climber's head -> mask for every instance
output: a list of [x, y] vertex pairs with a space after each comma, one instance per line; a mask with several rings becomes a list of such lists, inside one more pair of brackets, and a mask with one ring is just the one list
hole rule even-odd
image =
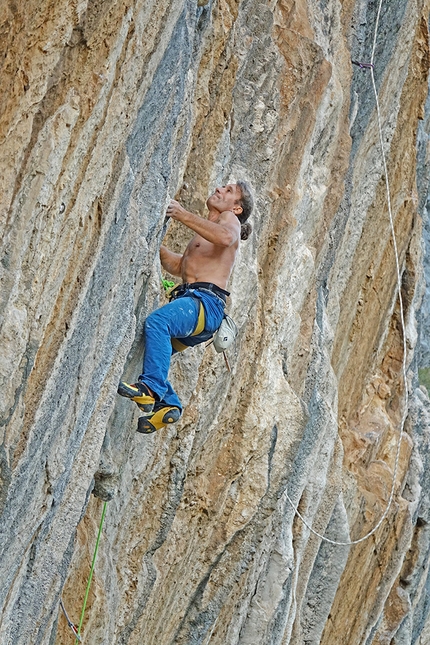
[[216, 189], [212, 195], [208, 198], [207, 203], [209, 210], [215, 209], [220, 212], [230, 210], [237, 216], [241, 224], [241, 239], [247, 239], [252, 229], [249, 223], [244, 224], [251, 214], [253, 207], [253, 197], [250, 187], [247, 182], [240, 180], [233, 184], [228, 184]]
[[213, 194], [208, 198], [207, 203], [209, 210], [215, 210], [219, 212], [231, 211], [239, 217], [243, 210], [242, 206], [240, 203], [241, 195], [241, 191], [237, 185], [238, 184], [228, 184], [223, 186], [216, 188]]

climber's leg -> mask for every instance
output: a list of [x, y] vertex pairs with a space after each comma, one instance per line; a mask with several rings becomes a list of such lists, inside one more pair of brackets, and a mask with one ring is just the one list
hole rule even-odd
[[[163, 402], [170, 406], [175, 406], [181, 411], [182, 407], [178, 397], [167, 379], [172, 351], [171, 339], [177, 337], [186, 338], [192, 334], [197, 325], [199, 309], [199, 302], [191, 297], [181, 297], [152, 312], [145, 321], [145, 349], [142, 374], [139, 376], [138, 383], [131, 386], [125, 382], [121, 382], [118, 391], [122, 396], [126, 396], [137, 402], [144, 412], [150, 413], [152, 409], [148, 406], [156, 401]], [[139, 401], [139, 395], [137, 391], [142, 389], [147, 396], [148, 389], [153, 396], [153, 401], [147, 400]]]
[[182, 408], [180, 401], [167, 379], [172, 352], [171, 338], [186, 338], [192, 335], [197, 325], [199, 309], [199, 302], [191, 297], [182, 297], [176, 299], [154, 312], [145, 320], [145, 349], [142, 373], [138, 380], [143, 382], [157, 395], [156, 399], [177, 407]]

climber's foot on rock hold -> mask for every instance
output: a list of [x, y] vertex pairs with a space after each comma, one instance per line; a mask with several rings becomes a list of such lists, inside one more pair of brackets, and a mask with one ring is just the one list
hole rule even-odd
[[155, 399], [151, 390], [141, 381], [134, 384], [129, 384], [125, 382], [121, 381], [118, 388], [118, 393], [122, 396], [130, 399], [135, 402], [142, 411], [146, 414], [151, 414], [154, 409]]
[[182, 411], [177, 407], [165, 405], [166, 403], [161, 402], [159, 403], [155, 403], [152, 415], [140, 417], [138, 421], [138, 427], [137, 431], [144, 434], [150, 434], [164, 427], [169, 424], [175, 423], [179, 420]]

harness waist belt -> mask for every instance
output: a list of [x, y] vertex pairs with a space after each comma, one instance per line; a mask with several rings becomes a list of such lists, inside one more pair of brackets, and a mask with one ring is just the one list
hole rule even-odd
[[226, 297], [230, 295], [230, 292], [226, 291], [215, 284], [206, 282], [196, 282], [194, 283], [184, 283], [176, 287], [170, 294], [170, 298], [173, 299], [180, 297], [189, 289], [207, 291], [211, 292], [226, 303]]

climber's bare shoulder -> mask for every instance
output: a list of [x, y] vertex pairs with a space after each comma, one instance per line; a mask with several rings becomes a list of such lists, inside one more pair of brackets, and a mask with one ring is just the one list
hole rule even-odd
[[210, 214], [208, 221], [218, 225], [220, 229], [218, 238], [210, 237], [215, 241], [210, 241], [200, 234], [195, 235], [186, 248], [182, 261], [182, 280], [187, 283], [198, 282], [212, 282], [225, 290], [232, 271], [238, 249], [240, 237], [240, 223], [234, 213], [228, 210], [215, 215]]

